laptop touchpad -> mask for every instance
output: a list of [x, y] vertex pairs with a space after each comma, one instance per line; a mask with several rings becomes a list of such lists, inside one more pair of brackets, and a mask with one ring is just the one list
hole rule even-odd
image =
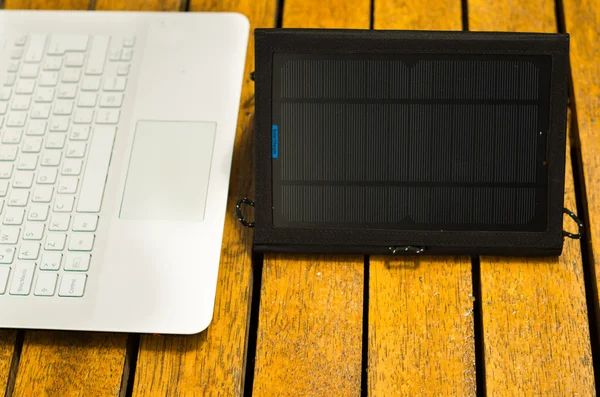
[[199, 221], [204, 219], [206, 200], [216, 127], [216, 123], [211, 122], [139, 121], [137, 124], [124, 193], [119, 218], [130, 220]]

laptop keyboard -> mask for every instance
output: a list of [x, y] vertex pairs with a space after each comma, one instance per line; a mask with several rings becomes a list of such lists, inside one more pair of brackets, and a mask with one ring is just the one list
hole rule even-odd
[[8, 50], [10, 59], [0, 70], [0, 201], [0, 295], [76, 298], [84, 296], [90, 268], [95, 265], [93, 253], [102, 201], [112, 150], [126, 90], [130, 65], [134, 55], [135, 37], [31, 34], [17, 39]]

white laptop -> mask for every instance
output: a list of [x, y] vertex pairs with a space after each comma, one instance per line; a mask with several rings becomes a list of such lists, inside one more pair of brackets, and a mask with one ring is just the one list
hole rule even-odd
[[233, 148], [250, 24], [244, 16], [231, 13], [40, 12], [1, 11], [0, 22], [0, 327], [189, 334], [204, 330], [212, 320]]

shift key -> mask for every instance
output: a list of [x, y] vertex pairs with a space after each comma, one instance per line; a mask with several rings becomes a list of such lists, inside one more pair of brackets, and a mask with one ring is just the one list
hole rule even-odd
[[116, 130], [116, 126], [96, 126], [94, 130], [88, 155], [87, 163], [81, 187], [77, 208], [77, 212], [89, 212], [94, 213], [100, 211], [113, 147]]

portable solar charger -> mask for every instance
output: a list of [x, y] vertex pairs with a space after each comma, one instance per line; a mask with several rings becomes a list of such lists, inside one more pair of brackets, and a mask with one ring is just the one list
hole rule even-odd
[[560, 255], [563, 244], [562, 226], [566, 139], [566, 118], [569, 35], [561, 34], [290, 29], [256, 29], [255, 118], [256, 206], [254, 245], [256, 251], [379, 254], [420, 253], [447, 254]]

